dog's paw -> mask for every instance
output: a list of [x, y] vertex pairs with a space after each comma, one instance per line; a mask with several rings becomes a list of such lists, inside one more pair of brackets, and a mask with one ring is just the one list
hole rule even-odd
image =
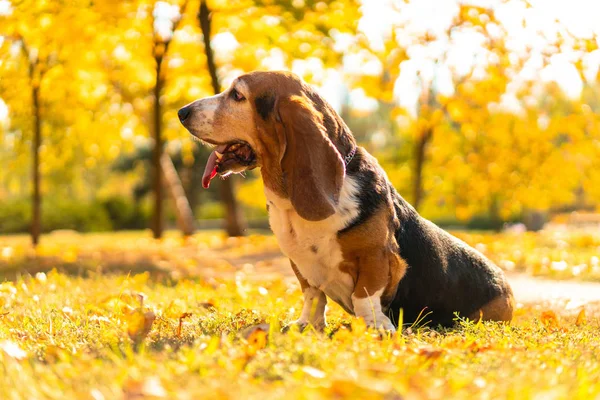
[[392, 334], [396, 333], [396, 328], [390, 320], [390, 319], [384, 316], [378, 320], [365, 320], [366, 323], [368, 327], [374, 328], [380, 330], [392, 333]]
[[295, 327], [297, 328], [299, 332], [303, 332], [305, 328], [309, 325], [307, 321], [297, 320], [291, 322], [282, 328], [282, 333], [286, 333], [291, 329]]
[[[291, 328], [295, 326], [299, 330], [297, 331], [302, 332], [310, 325], [311, 325], [308, 321], [304, 321], [299, 319], [299, 320], [292, 321], [283, 328], [282, 331], [284, 333], [288, 332]], [[312, 325], [316, 331], [318, 331], [322, 332], [326, 326], [325, 322], [321, 322], [323, 323], [317, 323]]]

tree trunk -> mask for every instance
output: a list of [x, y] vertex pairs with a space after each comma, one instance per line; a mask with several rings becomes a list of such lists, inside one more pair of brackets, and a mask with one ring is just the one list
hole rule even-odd
[[198, 174], [199, 167], [195, 163], [191, 165], [184, 165], [181, 174], [181, 183], [187, 198], [189, 206], [191, 210], [195, 210], [198, 203], [198, 190], [196, 182], [198, 182], [201, 178]]
[[[226, 230], [229, 236], [244, 236], [246, 229], [246, 224], [235, 197], [232, 178], [221, 182], [219, 191], [222, 200], [226, 207]], [[211, 36], [211, 12], [205, 0], [201, 0], [198, 16], [199, 23], [203, 34], [203, 39], [208, 68], [214, 93], [217, 94], [221, 92], [221, 85], [217, 74], [217, 70], [212, 47], [210, 40]]]
[[161, 168], [172, 198], [174, 203], [177, 221], [178, 225], [184, 236], [190, 236], [194, 231], [194, 220], [193, 213], [176, 170], [169, 155], [164, 151], [161, 157]]
[[417, 140], [415, 144], [414, 152], [415, 164], [413, 179], [413, 207], [418, 211], [423, 198], [423, 171], [425, 162], [427, 146], [432, 136], [432, 129], [428, 129], [423, 132]]
[[220, 182], [219, 188], [220, 196], [226, 207], [226, 231], [229, 236], [244, 236], [247, 228], [240, 210], [236, 201], [231, 181], [227, 180]]
[[498, 196], [496, 194], [492, 194], [489, 209], [490, 226], [497, 232], [501, 231], [503, 226], [503, 222], [500, 215], [499, 202]]
[[39, 87], [36, 83], [32, 83], [32, 99], [34, 115], [34, 137], [32, 142], [33, 164], [32, 179], [33, 177], [32, 214], [31, 237], [33, 246], [37, 246], [39, 242], [39, 238], [41, 231], [41, 205], [40, 182], [40, 173], [39, 168], [40, 162], [39, 151], [41, 144], [41, 123], [40, 102]]
[[[163, 176], [173, 199], [178, 225], [185, 237], [194, 232], [194, 220], [192, 211], [179, 177], [170, 157], [163, 149], [162, 128], [162, 109], [160, 98], [164, 84], [164, 80], [161, 73], [162, 69], [162, 64], [167, 53], [171, 41], [169, 40], [163, 42], [155, 37], [153, 52], [156, 63], [156, 73], [154, 91], [153, 125], [154, 129], [154, 147], [152, 156], [154, 201], [154, 213], [152, 226], [154, 238], [161, 238], [163, 230]], [[182, 16], [187, 6], [187, 0], [185, 0], [180, 10]], [[181, 18], [173, 24], [173, 32], [177, 31]]]
[[154, 238], [158, 239], [162, 237], [163, 225], [163, 209], [162, 205], [163, 199], [162, 189], [161, 162], [161, 157], [163, 152], [162, 129], [162, 113], [160, 101], [160, 97], [163, 82], [161, 75], [161, 71], [163, 55], [155, 55], [156, 63], [156, 80], [154, 90], [154, 107], [153, 112], [154, 142], [154, 146], [152, 158], [152, 165], [154, 200], [154, 211], [152, 229]]

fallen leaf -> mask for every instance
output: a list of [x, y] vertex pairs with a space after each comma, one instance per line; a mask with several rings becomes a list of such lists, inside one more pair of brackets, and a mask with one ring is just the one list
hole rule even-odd
[[155, 314], [151, 311], [144, 312], [142, 309], [137, 309], [126, 317], [127, 325], [127, 332], [130, 338], [137, 344], [141, 343], [143, 341], [150, 331], [153, 323], [156, 318]]
[[89, 319], [90, 322], [95, 322], [99, 324], [101, 323], [99, 322], [110, 323], [110, 319], [104, 316], [92, 315]]
[[543, 311], [541, 315], [541, 322], [547, 327], [553, 328], [557, 328], [559, 326], [559, 322], [558, 317], [554, 311]]
[[475, 353], [483, 352], [489, 350], [493, 348], [492, 345], [488, 344], [486, 344], [482, 345], [476, 342], [472, 342], [468, 347], [468, 349]]
[[313, 367], [309, 366], [304, 366], [300, 369], [307, 375], [312, 376], [310, 377], [321, 379], [326, 377], [326, 375], [323, 371]]
[[216, 308], [215, 306], [215, 302], [212, 300], [208, 300], [210, 301], [203, 302], [199, 304], [200, 307], [208, 309], [212, 309]]
[[53, 345], [47, 345], [44, 352], [44, 359], [49, 362], [56, 362], [59, 360], [68, 360], [69, 356], [68, 352], [63, 348], [59, 346]]
[[0, 342], [0, 349], [8, 356], [16, 360], [21, 361], [27, 357], [27, 352], [22, 349], [18, 344], [14, 342], [9, 340], [4, 341]]
[[255, 355], [258, 351], [265, 348], [268, 340], [269, 324], [264, 323], [258, 325], [252, 326], [244, 330], [242, 334], [243, 337], [246, 338], [248, 345], [246, 351], [247, 355], [251, 356]]
[[124, 398], [128, 400], [147, 398], [164, 398], [168, 395], [159, 378], [155, 377], [150, 377], [141, 381], [130, 379], [125, 382], [123, 388], [124, 394]]
[[435, 359], [441, 356], [444, 352], [444, 351], [445, 350], [436, 348], [430, 347], [422, 347], [414, 350], [415, 353], [419, 355], [423, 356], [428, 359]]
[[354, 379], [347, 377], [334, 378], [329, 387], [330, 397], [339, 398], [380, 398], [399, 399], [401, 397], [394, 393], [392, 385], [390, 382], [380, 379], [373, 378], [363, 375], [358, 379]]

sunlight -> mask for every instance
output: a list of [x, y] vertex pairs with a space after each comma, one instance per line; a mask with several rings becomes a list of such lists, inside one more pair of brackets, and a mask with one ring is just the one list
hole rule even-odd
[[[530, 2], [529, 7], [520, 1], [490, 1], [469, 1], [465, 3], [494, 8], [499, 20], [507, 29], [506, 41], [509, 47], [517, 53], [530, 49], [532, 59], [540, 59], [542, 53], [560, 37], [565, 38], [565, 54], [551, 59], [548, 65], [544, 67], [539, 63], [528, 72], [522, 72], [531, 76], [541, 73], [545, 82], [554, 81], [572, 97], [578, 96], [582, 88], [581, 78], [570, 62], [565, 60], [573, 49], [569, 50], [570, 42], [561, 30], [565, 30], [576, 37], [589, 37], [600, 32], [597, 17], [600, 13], [600, 3], [593, 0], [580, 0], [572, 2], [539, 0]], [[456, 32], [452, 42], [435, 42], [425, 47], [417, 44], [409, 48], [411, 59], [396, 85], [399, 104], [413, 109], [420, 90], [417, 74], [429, 81], [436, 80], [434, 84], [446, 93], [451, 92], [451, 83], [447, 78], [447, 68], [454, 68], [461, 74], [467, 73], [474, 64], [487, 63], [485, 54], [481, 52], [481, 35], [475, 32]], [[443, 35], [458, 11], [458, 4], [466, 2], [429, 0], [410, 3], [391, 1], [363, 1], [363, 15], [358, 27], [368, 38], [374, 48], [381, 49], [391, 30], [402, 26], [401, 42], [411, 43], [411, 35], [421, 32], [430, 32], [434, 37]], [[586, 57], [587, 76], [595, 76], [600, 64], [599, 55], [592, 53]], [[438, 68], [434, 75], [430, 64], [448, 47], [447, 57], [443, 67]], [[352, 69], [351, 65], [346, 64], [345, 68]], [[557, 21], [564, 26], [559, 28]]]
[[8, 123], [8, 119], [9, 111], [7, 106], [5, 102], [0, 98], [0, 125], [3, 125]]

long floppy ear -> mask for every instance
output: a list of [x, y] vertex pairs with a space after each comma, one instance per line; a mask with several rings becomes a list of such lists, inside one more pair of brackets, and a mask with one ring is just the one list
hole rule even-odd
[[279, 115], [284, 132], [285, 148], [281, 161], [284, 183], [288, 195], [297, 213], [303, 218], [310, 221], [317, 221], [322, 220], [334, 214], [345, 175], [345, 166], [339, 153], [328, 137], [322, 122], [322, 114], [315, 109], [308, 99], [298, 96], [280, 100], [279, 107]]

